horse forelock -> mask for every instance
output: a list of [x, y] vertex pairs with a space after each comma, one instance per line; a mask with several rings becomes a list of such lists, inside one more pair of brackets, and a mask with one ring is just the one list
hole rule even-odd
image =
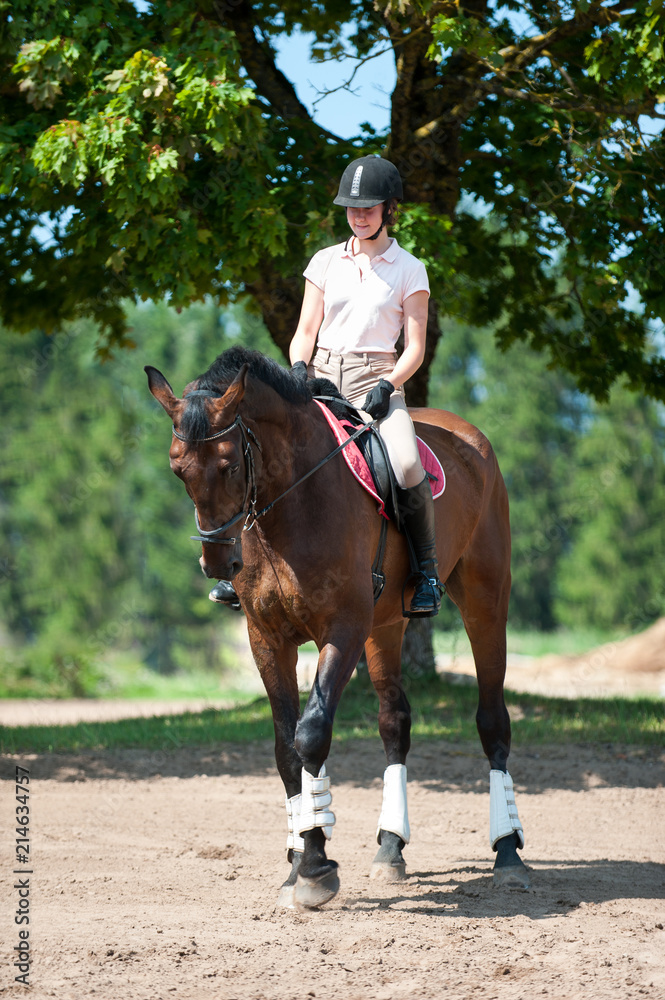
[[179, 431], [183, 437], [190, 441], [202, 440], [211, 433], [211, 426], [206, 408], [205, 397], [199, 396], [185, 397], [186, 406], [180, 422]]

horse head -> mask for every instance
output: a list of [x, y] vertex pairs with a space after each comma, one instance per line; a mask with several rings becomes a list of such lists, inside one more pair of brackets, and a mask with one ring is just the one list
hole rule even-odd
[[173, 439], [170, 450], [170, 467], [182, 481], [196, 509], [196, 522], [203, 548], [200, 564], [205, 575], [212, 578], [232, 580], [243, 567], [241, 533], [252, 495], [254, 471], [247, 430], [237, 410], [245, 393], [248, 366], [244, 365], [224, 392], [197, 388], [196, 381], [186, 387], [183, 398], [176, 397], [164, 375], [152, 366], [144, 366], [151, 392], [173, 421]]

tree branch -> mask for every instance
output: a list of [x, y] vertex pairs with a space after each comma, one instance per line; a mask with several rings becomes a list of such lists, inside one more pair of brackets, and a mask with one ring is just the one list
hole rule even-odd
[[538, 93], [503, 85], [498, 79], [488, 80], [477, 79], [471, 83], [467, 76], [462, 77], [447, 77], [447, 83], [455, 82], [467, 91], [463, 98], [456, 104], [451, 106], [439, 117], [414, 130], [413, 135], [418, 139], [430, 138], [437, 141], [444, 130], [452, 124], [461, 123], [483, 98], [489, 95], [495, 95], [535, 104], [545, 105], [553, 110], [571, 111], [605, 117], [615, 118], [645, 115], [660, 117], [653, 109], [653, 105], [648, 103], [634, 107], [616, 106], [588, 98], [581, 94], [581, 102], [564, 100], [553, 94], [547, 93]]
[[[455, 103], [449, 100], [447, 110], [413, 132], [417, 138], [435, 137], [441, 130], [462, 123], [484, 95], [494, 93], [536, 103], [544, 103], [558, 110], [599, 111], [606, 115], [624, 115], [626, 110], [596, 103], [592, 106], [575, 85], [566, 70], [556, 62], [551, 49], [564, 40], [589, 31], [596, 27], [603, 27], [617, 22], [623, 10], [630, 10], [635, 5], [628, 0], [622, 0], [610, 8], [597, 1], [588, 9], [540, 35], [533, 36], [516, 45], [510, 45], [498, 50], [505, 63], [499, 69], [486, 59], [473, 56], [466, 52], [453, 54], [446, 80], [447, 84], [454, 82]], [[548, 58], [572, 90], [582, 98], [586, 105], [533, 94], [510, 85], [516, 73], [520, 73], [540, 57]], [[467, 2], [464, 12], [483, 20], [486, 4], [479, 3], [475, 12]], [[454, 60], [464, 59], [464, 65], [454, 66]], [[637, 113], [651, 113], [651, 109], [639, 109]], [[490, 81], [482, 80], [483, 75], [490, 75]]]
[[515, 162], [513, 158], [485, 150], [472, 150], [466, 153], [465, 159], [470, 161], [477, 160], [485, 160], [494, 163], [498, 166], [504, 166], [513, 167]]
[[[353, 94], [352, 85], [353, 81], [357, 73], [367, 62], [384, 54], [391, 50], [387, 47], [379, 50], [364, 57], [359, 57], [347, 56], [347, 58], [355, 59], [356, 63], [350, 76], [345, 82], [336, 87], [319, 91], [316, 99], [313, 103], [314, 108], [325, 98], [340, 91], [347, 91]], [[324, 61], [338, 61], [332, 58]]]
[[610, 118], [628, 117], [635, 115], [652, 114], [652, 105], [647, 103], [636, 106], [624, 105], [612, 105], [580, 94], [581, 103], [569, 100], [564, 100], [553, 94], [521, 90], [514, 87], [504, 86], [496, 80], [492, 81], [479, 80], [476, 84], [477, 91], [487, 94], [494, 94], [531, 103], [545, 105], [555, 110], [568, 110]]
[[592, 4], [588, 10], [576, 13], [574, 17], [543, 34], [526, 39], [518, 45], [512, 45], [499, 50], [499, 53], [510, 66], [510, 73], [521, 70], [544, 54], [544, 50], [550, 49], [561, 41], [589, 31], [596, 27], [605, 27], [617, 22], [623, 10], [630, 10], [634, 8], [634, 2], [624, 0], [612, 7], [605, 6], [600, 3]]

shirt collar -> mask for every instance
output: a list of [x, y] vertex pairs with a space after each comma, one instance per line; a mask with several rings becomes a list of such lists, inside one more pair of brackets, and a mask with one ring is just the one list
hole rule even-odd
[[[391, 264], [397, 258], [400, 248], [396, 238], [392, 237], [390, 245], [385, 252], [376, 256], [373, 260], [378, 260], [382, 259]], [[347, 243], [340, 244], [340, 256], [353, 259], [353, 255], [350, 249], [346, 249]]]

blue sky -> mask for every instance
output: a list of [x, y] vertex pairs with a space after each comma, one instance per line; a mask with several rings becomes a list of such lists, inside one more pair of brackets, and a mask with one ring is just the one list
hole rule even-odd
[[381, 132], [389, 126], [390, 97], [394, 88], [396, 77], [394, 58], [391, 52], [385, 52], [369, 60], [358, 68], [351, 84], [351, 91], [339, 90], [322, 98], [322, 92], [340, 87], [350, 78], [356, 65], [351, 59], [345, 62], [315, 63], [310, 61], [310, 47], [313, 36], [298, 32], [289, 37], [284, 35], [277, 44], [278, 57], [277, 62], [279, 68], [294, 85], [299, 98], [320, 125], [342, 138], [348, 138], [358, 134], [361, 123], [368, 122]]

